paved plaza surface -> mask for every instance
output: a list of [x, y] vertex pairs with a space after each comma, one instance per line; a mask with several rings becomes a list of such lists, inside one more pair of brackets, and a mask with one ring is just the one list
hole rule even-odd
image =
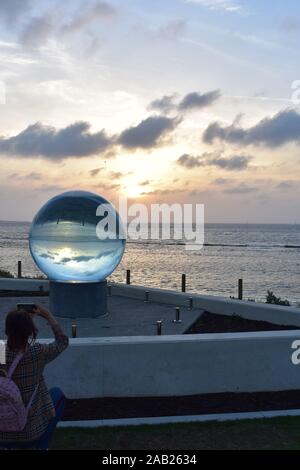
[[[77, 325], [77, 337], [99, 337], [122, 336], [149, 336], [157, 334], [156, 322], [162, 320], [162, 334], [166, 335], [182, 334], [199, 318], [203, 311], [199, 309], [188, 310], [188, 308], [180, 307], [180, 311], [181, 323], [174, 323], [175, 313], [175, 305], [152, 302], [146, 303], [142, 300], [134, 299], [116, 295], [108, 298], [108, 313], [104, 316], [96, 318], [79, 318], [75, 319], [63, 318], [58, 319], [67, 334], [71, 337], [72, 327], [73, 323]], [[4, 339], [4, 322], [6, 314], [19, 303], [38, 303], [48, 307], [49, 303], [49, 297], [0, 297], [0, 339]], [[43, 319], [36, 317], [36, 325], [38, 326], [40, 338], [48, 338], [52, 337], [52, 332], [46, 322]]]

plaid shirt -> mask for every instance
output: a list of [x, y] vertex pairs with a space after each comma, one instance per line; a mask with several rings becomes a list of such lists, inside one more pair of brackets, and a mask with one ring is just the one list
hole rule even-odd
[[[30, 410], [27, 423], [23, 431], [19, 432], [0, 432], [0, 441], [8, 442], [23, 441], [21, 442], [33, 441], [40, 437], [45, 431], [49, 422], [55, 415], [55, 410], [44, 380], [43, 373], [45, 365], [53, 360], [67, 348], [69, 342], [68, 338], [63, 332], [60, 326], [57, 323], [52, 329], [55, 337], [55, 341], [49, 344], [41, 344], [37, 342], [29, 346], [25, 354], [19, 363], [13, 375], [13, 379], [19, 388], [25, 405], [28, 403], [38, 383], [38, 389]], [[6, 352], [6, 363], [5, 367], [7, 371], [18, 353], [8, 350]]]

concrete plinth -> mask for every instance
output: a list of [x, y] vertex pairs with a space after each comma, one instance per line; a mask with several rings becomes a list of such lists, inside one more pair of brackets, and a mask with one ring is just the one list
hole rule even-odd
[[58, 317], [75, 318], [80, 318], [97, 317], [105, 315], [107, 312], [107, 281], [92, 283], [82, 283], [60, 282], [50, 281], [50, 309], [54, 315]]

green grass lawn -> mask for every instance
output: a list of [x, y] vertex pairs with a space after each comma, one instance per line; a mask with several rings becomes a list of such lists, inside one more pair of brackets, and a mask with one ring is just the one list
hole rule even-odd
[[284, 418], [264, 419], [229, 422], [218, 422], [162, 425], [150, 426], [81, 429], [75, 428], [57, 430], [51, 445], [51, 449], [80, 449], [123, 450], [127, 449], [134, 450], [156, 450], [184, 450], [193, 449], [197, 450], [214, 449], [300, 449], [300, 417], [282, 417]]

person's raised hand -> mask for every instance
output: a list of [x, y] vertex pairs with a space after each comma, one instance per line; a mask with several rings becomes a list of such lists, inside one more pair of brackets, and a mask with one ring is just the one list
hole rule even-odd
[[55, 323], [57, 322], [51, 313], [45, 306], [41, 305], [37, 304], [39, 305], [36, 305], [33, 313], [43, 318], [49, 322], [50, 324]]

